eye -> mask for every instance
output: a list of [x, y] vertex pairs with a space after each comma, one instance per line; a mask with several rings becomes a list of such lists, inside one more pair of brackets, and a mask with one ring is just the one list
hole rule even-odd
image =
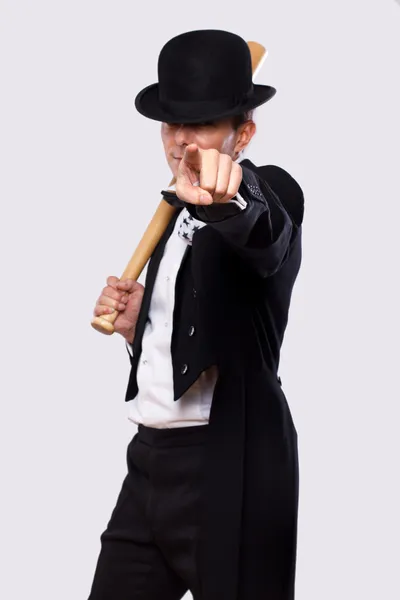
[[210, 126], [214, 126], [214, 121], [203, 121], [205, 122], [201, 122], [197, 124], [197, 126], [204, 127]]

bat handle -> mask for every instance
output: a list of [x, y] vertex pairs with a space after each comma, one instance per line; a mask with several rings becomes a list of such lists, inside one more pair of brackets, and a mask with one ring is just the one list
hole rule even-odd
[[113, 324], [115, 321], [119, 313], [116, 309], [113, 313], [105, 314], [100, 316], [96, 316], [92, 319], [91, 324], [94, 329], [103, 334], [110, 335], [114, 333], [114, 328]]

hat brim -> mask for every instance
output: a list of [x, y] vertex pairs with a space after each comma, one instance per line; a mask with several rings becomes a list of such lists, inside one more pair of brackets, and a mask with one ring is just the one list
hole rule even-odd
[[207, 120], [214, 120], [221, 119], [240, 114], [244, 112], [255, 108], [265, 103], [275, 95], [276, 90], [273, 86], [253, 84], [253, 94], [243, 102], [233, 107], [227, 109], [200, 114], [200, 112], [195, 116], [187, 117], [169, 112], [160, 104], [158, 93], [159, 84], [155, 83], [144, 88], [135, 98], [134, 104], [139, 113], [146, 117], [157, 121], [173, 123], [198, 123]]

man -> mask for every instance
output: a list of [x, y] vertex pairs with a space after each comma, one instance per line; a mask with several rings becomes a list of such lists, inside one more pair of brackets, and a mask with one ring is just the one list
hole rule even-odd
[[126, 340], [132, 367], [125, 399], [130, 402], [130, 418], [139, 428], [127, 449], [128, 472], [107, 528], [101, 536], [102, 545], [89, 600], [176, 600], [190, 590], [195, 600], [294, 600], [298, 497], [297, 434], [277, 372], [292, 290], [301, 264], [301, 228], [304, 207], [303, 194], [297, 182], [284, 170], [274, 166], [257, 167], [248, 159], [237, 161], [257, 130], [251, 112], [274, 96], [275, 88], [252, 84], [250, 52], [242, 37], [220, 30], [199, 30], [176, 36], [163, 47], [158, 60], [159, 83], [148, 86], [136, 96], [135, 107], [145, 116], [160, 121], [165, 154], [176, 181], [175, 190], [162, 190], [165, 199], [178, 208], [149, 263], [144, 289], [139, 283], [110, 276], [95, 306], [94, 315], [120, 310], [113, 326]]

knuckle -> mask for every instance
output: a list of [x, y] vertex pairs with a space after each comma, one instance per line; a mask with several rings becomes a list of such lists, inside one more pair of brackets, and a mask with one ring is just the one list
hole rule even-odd
[[119, 279], [115, 276], [109, 276], [106, 281], [108, 286], [115, 286], [119, 281]]
[[215, 186], [209, 182], [204, 182], [201, 187], [202, 187], [202, 189], [212, 194], [214, 192]]
[[236, 186], [229, 189], [228, 190], [226, 194], [229, 199], [233, 198], [236, 195], [238, 191]]
[[125, 278], [127, 279], [120, 280], [118, 283], [118, 284], [119, 287], [124, 286], [122, 287], [128, 286], [132, 284], [133, 280], [129, 278]]
[[219, 185], [219, 187], [218, 185], [215, 191], [215, 194], [219, 196], [225, 196], [228, 190], [228, 186], [223, 186]]

